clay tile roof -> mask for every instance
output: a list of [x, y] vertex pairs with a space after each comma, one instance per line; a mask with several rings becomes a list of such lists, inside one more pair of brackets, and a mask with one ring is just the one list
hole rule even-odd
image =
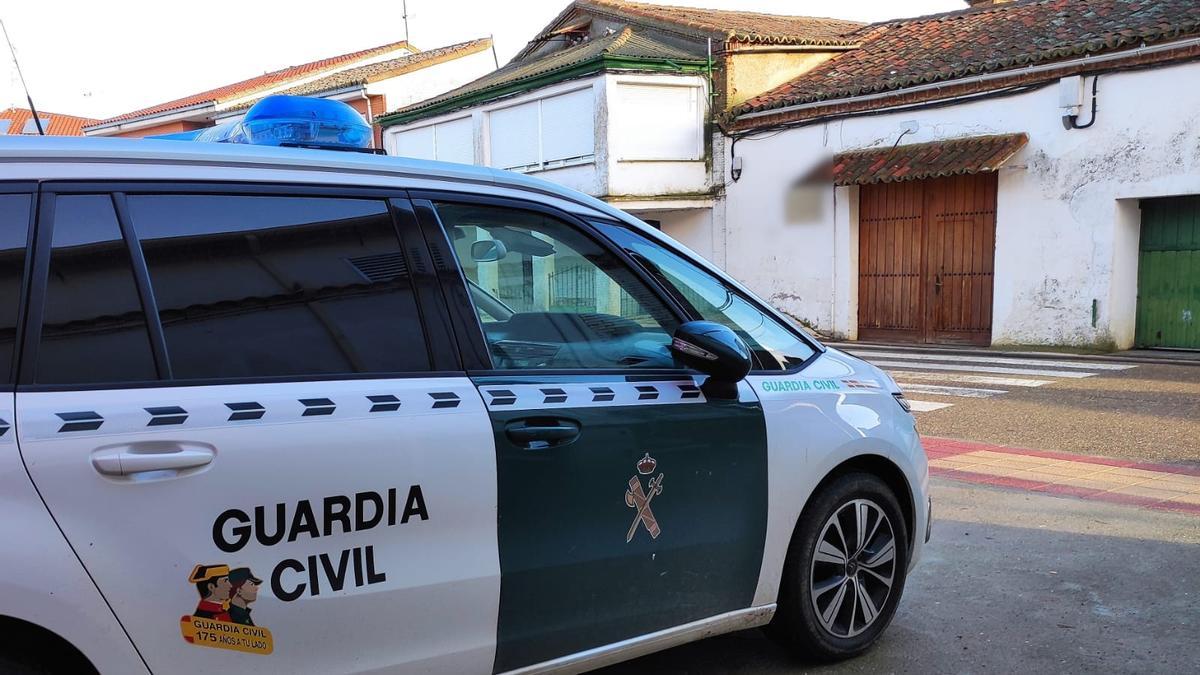
[[788, 83], [753, 98], [736, 108], [735, 115], [798, 104], [901, 89], [916, 85], [1123, 49], [1200, 34], [1200, 3], [1195, 0], [1020, 0], [1008, 3], [865, 26], [846, 37], [861, 43], [859, 48], [838, 55]]
[[390, 112], [387, 116], [403, 116], [413, 119], [422, 111], [433, 110], [442, 112], [455, 109], [478, 101], [479, 97], [498, 98], [512, 93], [511, 88], [520, 87], [531, 80], [566, 72], [591, 63], [600, 63], [605, 57], [619, 58], [668, 60], [677, 63], [701, 63], [704, 57], [657, 41], [637, 33], [627, 26], [622, 31], [592, 39], [553, 53], [541, 58], [524, 61], [516, 60], [472, 82], [438, 96]]
[[844, 35], [864, 25], [857, 22], [827, 18], [777, 15], [753, 12], [672, 6], [614, 0], [579, 0], [574, 6], [585, 10], [639, 19], [646, 23], [723, 40], [756, 43], [840, 46], [854, 43]]
[[335, 69], [357, 61], [367, 59], [404, 48], [415, 50], [405, 40], [285, 68], [219, 87], [106, 119], [89, 126], [101, 126], [150, 116], [246, 95], [255, 91], [277, 86], [290, 80], [313, 75], [321, 72]]
[[905, 145], [892, 148], [884, 148], [846, 152], [835, 157], [832, 167], [834, 184], [842, 186], [924, 179], [945, 176], [995, 171], [1027, 144], [1029, 138], [1023, 133], [1013, 134], [970, 137], [935, 142]]
[[[346, 69], [304, 84], [278, 92], [291, 95], [310, 95], [363, 85], [394, 77], [435, 65], [452, 59], [487, 50], [492, 46], [492, 38], [481, 38], [474, 40], [420, 52], [410, 55]], [[248, 108], [263, 97], [257, 97], [227, 109], [232, 110]]]
[[[83, 136], [82, 130], [83, 126], [96, 123], [95, 119], [38, 110], [38, 116], [47, 135], [64, 136]], [[26, 122], [32, 118], [31, 110], [23, 108], [11, 107], [0, 111], [0, 120], [10, 120], [7, 135], [23, 135], [23, 130]]]

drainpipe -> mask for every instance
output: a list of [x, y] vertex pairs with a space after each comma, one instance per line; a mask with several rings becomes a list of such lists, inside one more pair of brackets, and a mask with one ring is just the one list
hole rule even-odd
[[[364, 89], [360, 91], [360, 97], [366, 102], [367, 118], [366, 120], [372, 128], [372, 147], [375, 148], [375, 134], [372, 108], [370, 98], [366, 91], [365, 87]], [[382, 141], [382, 130], [379, 130], [380, 142]]]

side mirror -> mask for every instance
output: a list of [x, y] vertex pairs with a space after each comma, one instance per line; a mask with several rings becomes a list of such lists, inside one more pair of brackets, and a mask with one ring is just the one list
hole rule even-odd
[[507, 255], [508, 251], [505, 245], [502, 241], [495, 239], [488, 239], [474, 242], [471, 247], [471, 257], [476, 262], [493, 262], [501, 260]]
[[737, 383], [744, 379], [752, 367], [751, 353], [746, 343], [729, 328], [721, 324], [707, 321], [691, 321], [680, 326], [675, 331], [670, 349], [682, 363], [709, 376], [701, 388], [706, 397], [717, 399], [737, 399]]

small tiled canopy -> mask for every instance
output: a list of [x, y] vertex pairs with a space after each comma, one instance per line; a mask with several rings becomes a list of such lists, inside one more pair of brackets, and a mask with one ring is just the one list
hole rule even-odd
[[840, 154], [834, 160], [832, 168], [833, 180], [836, 185], [843, 186], [922, 179], [953, 175], [970, 174], [995, 171], [1027, 144], [1028, 136], [1022, 133], [999, 135], [979, 136], [885, 148], [853, 151]]

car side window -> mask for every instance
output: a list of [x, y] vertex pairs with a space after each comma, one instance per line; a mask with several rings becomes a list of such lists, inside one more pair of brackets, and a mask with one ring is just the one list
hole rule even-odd
[[437, 209], [465, 276], [495, 365], [497, 369], [578, 368], [675, 368], [668, 346], [678, 322], [662, 300], [618, 257], [568, 223], [538, 212], [485, 205], [438, 203]]
[[155, 380], [157, 376], [147, 324], [136, 285], [130, 255], [122, 236], [111, 195], [60, 195], [55, 198], [51, 254], [45, 297], [35, 381], [44, 384], [82, 384]]
[[18, 310], [26, 259], [27, 239], [33, 198], [31, 194], [0, 194], [0, 383], [9, 384], [13, 382], [12, 364], [13, 360]]
[[177, 379], [226, 379], [354, 373], [388, 373], [429, 370], [430, 362], [407, 264], [388, 210], [383, 200], [294, 196], [132, 194], [128, 196], [129, 213], [141, 244], [158, 307], [173, 376]]
[[690, 305], [701, 318], [723, 324], [736, 332], [752, 349], [761, 369], [777, 371], [789, 370], [805, 362], [815, 353], [815, 349], [799, 337], [794, 332], [760, 310], [736, 291], [712, 275], [661, 245], [627, 228], [597, 221], [598, 227], [652, 272], [661, 282], [670, 286], [681, 300]]

